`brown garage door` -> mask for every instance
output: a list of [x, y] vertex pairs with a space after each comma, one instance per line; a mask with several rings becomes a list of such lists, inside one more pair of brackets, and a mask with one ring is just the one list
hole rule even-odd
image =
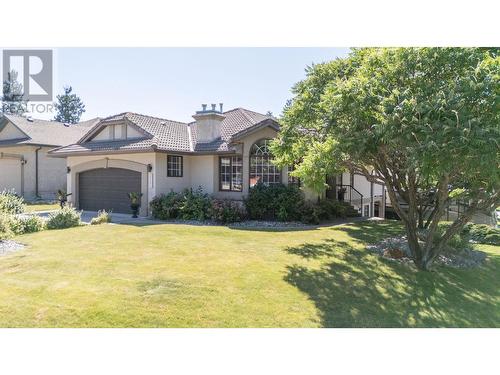
[[108, 168], [104, 169], [95, 169], [79, 173], [79, 208], [84, 210], [95, 211], [104, 209], [119, 213], [131, 213], [130, 204], [127, 194], [130, 192], [141, 192], [141, 173], [125, 169], [115, 168]]

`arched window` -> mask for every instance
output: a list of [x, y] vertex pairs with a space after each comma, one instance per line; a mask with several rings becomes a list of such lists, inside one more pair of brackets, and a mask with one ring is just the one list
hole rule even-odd
[[264, 139], [255, 143], [250, 150], [250, 188], [260, 182], [266, 185], [281, 183], [281, 172], [273, 163], [272, 165], [273, 156], [269, 148], [270, 140], [268, 139]]

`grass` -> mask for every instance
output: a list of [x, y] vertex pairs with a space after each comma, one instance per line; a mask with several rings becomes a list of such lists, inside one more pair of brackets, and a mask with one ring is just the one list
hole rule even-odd
[[18, 237], [17, 241], [29, 246], [23, 251], [0, 258], [0, 327], [500, 327], [500, 247], [480, 246], [490, 257], [483, 267], [473, 270], [459, 270], [442, 267], [431, 273], [422, 273], [370, 254], [364, 249], [365, 244], [402, 231], [396, 222], [367, 222], [335, 227], [279, 232], [166, 224], [145, 226], [103, 225], [42, 232]]
[[60, 207], [58, 203], [46, 204], [48, 203], [27, 203], [26, 206], [26, 212], [36, 212], [43, 211], [58, 210]]

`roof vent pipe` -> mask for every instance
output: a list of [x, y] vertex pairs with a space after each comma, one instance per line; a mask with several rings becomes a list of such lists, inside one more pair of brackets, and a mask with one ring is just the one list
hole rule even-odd
[[207, 105], [208, 104], [202, 104], [202, 111], [206, 111]]
[[211, 104], [212, 111], [216, 111], [216, 104]]
[[220, 108], [220, 112], [223, 113], [223, 103], [219, 103]]

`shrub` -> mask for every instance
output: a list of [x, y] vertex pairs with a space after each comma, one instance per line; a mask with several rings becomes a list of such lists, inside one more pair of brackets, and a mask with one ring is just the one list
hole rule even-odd
[[157, 219], [164, 220], [169, 219], [200, 220], [210, 219], [211, 199], [208, 195], [203, 193], [202, 189], [198, 188], [197, 190], [187, 189], [179, 193], [173, 192], [155, 197], [151, 202], [151, 206], [152, 216]]
[[162, 220], [178, 218], [181, 204], [182, 200], [182, 193], [177, 193], [172, 191], [172, 192], [155, 197], [150, 203], [152, 214], [154, 218]]
[[316, 203], [312, 203], [308, 202], [303, 206], [301, 220], [302, 222], [310, 224], [318, 224], [321, 222], [331, 220], [337, 218], [344, 218], [348, 216], [348, 206], [340, 202], [328, 199], [324, 199]]
[[73, 227], [80, 225], [81, 216], [81, 212], [77, 211], [72, 207], [66, 206], [61, 209], [55, 212], [50, 214], [47, 223], [47, 229], [61, 229]]
[[225, 224], [228, 223], [239, 222], [245, 219], [246, 215], [246, 212], [244, 208], [240, 203], [231, 200], [215, 199], [211, 201], [210, 217], [216, 222]]
[[[460, 233], [455, 235], [451, 237], [447, 244], [450, 247], [454, 249], [463, 249], [468, 247], [468, 236], [464, 235], [464, 231]], [[434, 240], [436, 243], [439, 239], [446, 231], [452, 224], [449, 222], [440, 222], [437, 227], [436, 234]]]
[[12, 191], [5, 190], [0, 193], [0, 212], [8, 214], [19, 214], [25, 212], [25, 202], [23, 198], [18, 196]]
[[211, 199], [208, 195], [203, 193], [201, 187], [196, 190], [188, 189], [184, 190], [183, 194], [183, 198], [180, 205], [180, 218], [186, 220], [205, 220], [210, 218]]
[[0, 213], [0, 241], [5, 240], [11, 238], [14, 234], [12, 230], [13, 222], [13, 218], [11, 215], [3, 214], [5, 213]]
[[40, 217], [36, 215], [29, 215], [29, 216], [13, 219], [14, 225], [13, 229], [14, 233], [19, 234], [32, 233], [41, 231], [45, 229], [46, 225], [45, 220]]
[[304, 207], [303, 205], [301, 220], [303, 223], [310, 224], [318, 224], [320, 223], [320, 219], [318, 215], [318, 210], [316, 209], [316, 205], [310, 202], [305, 202]]
[[469, 223], [463, 228], [462, 235], [468, 236], [472, 240], [479, 243], [495, 245], [500, 245], [500, 230], [484, 224], [475, 224]]
[[106, 210], [100, 210], [102, 211], [98, 211], [98, 216], [91, 219], [90, 224], [91, 225], [97, 225], [105, 223], [110, 223], [111, 221], [111, 212], [107, 212]]
[[300, 220], [302, 216], [302, 212], [304, 205], [304, 197], [299, 188], [293, 185], [286, 186], [282, 184], [271, 185], [267, 186], [263, 184], [258, 184], [251, 188], [245, 202], [246, 208], [251, 219], [275, 220], [286, 221]]

